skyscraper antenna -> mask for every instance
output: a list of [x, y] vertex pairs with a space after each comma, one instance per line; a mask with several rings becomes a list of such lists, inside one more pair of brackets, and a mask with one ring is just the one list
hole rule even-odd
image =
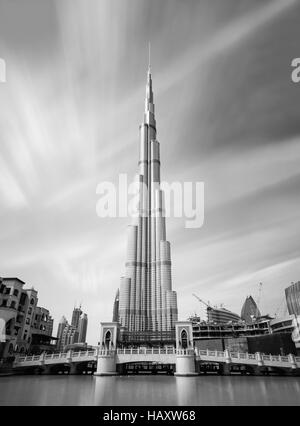
[[150, 72], [151, 66], [151, 44], [149, 40], [148, 47], [148, 68]]

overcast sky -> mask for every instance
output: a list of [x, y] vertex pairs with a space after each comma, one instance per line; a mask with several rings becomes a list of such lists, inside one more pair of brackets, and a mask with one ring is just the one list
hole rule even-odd
[[263, 282], [261, 312], [273, 314], [282, 305], [284, 287], [300, 279], [300, 171], [300, 122], [299, 118], [300, 86], [291, 82], [291, 60], [300, 56], [299, 0], [106, 0], [0, 0], [0, 57], [6, 60], [8, 81], [0, 85], [0, 276], [16, 276], [38, 289], [40, 305], [47, 307], [55, 318], [55, 331], [62, 314], [70, 320], [74, 303], [80, 303], [89, 316], [88, 342], [94, 344], [98, 342], [100, 321], [111, 320], [113, 300], [125, 265], [127, 219], [102, 219], [96, 216], [97, 184], [103, 181], [117, 181], [119, 173], [127, 173], [131, 178], [137, 170], [138, 152], [138, 127], [142, 120], [149, 40], [151, 44], [151, 57], [158, 136], [161, 146], [162, 181], [203, 181], [205, 185], [205, 223], [201, 229], [185, 229], [183, 219], [170, 219], [167, 223], [167, 237], [172, 244], [173, 287], [178, 293], [179, 316], [182, 320], [194, 312], [204, 315], [204, 310], [193, 296], [193, 292], [214, 304], [222, 304], [239, 314], [246, 295], [257, 297], [259, 281]]

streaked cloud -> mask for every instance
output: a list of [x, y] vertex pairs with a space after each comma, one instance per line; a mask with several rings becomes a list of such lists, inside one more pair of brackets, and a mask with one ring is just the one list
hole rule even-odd
[[203, 229], [185, 230], [184, 220], [170, 219], [167, 225], [168, 237], [172, 243], [174, 288], [178, 291], [181, 319], [199, 308], [197, 302], [193, 305], [192, 291], [213, 303], [221, 303], [238, 312], [247, 293], [255, 294], [259, 282], [264, 281], [263, 311], [274, 313], [283, 296], [283, 289], [290, 281], [299, 279], [299, 189], [300, 132], [297, 105], [300, 99], [299, 88], [290, 81], [290, 59], [299, 55], [299, 2], [295, 0], [243, 1], [165, 1], [65, 0], [42, 4], [36, 0], [10, 2], [1, 0], [0, 54], [7, 62], [7, 83], [0, 85], [0, 156], [1, 276], [16, 275], [38, 288], [41, 302], [53, 312], [56, 322], [63, 315], [70, 316], [74, 303], [81, 301], [89, 316], [89, 341], [98, 342], [98, 327], [101, 320], [110, 320], [114, 295], [124, 270], [127, 219], [99, 219], [96, 215], [97, 183], [109, 180], [117, 182], [119, 173], [135, 174], [138, 157], [138, 125], [142, 119], [148, 40], [152, 43], [152, 64], [159, 140], [161, 144], [162, 179], [169, 181], [205, 181], [205, 223]]

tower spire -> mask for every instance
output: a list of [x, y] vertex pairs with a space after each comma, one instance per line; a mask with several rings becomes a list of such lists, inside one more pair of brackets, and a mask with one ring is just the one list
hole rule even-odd
[[149, 40], [148, 45], [148, 71], [151, 72], [151, 43]]

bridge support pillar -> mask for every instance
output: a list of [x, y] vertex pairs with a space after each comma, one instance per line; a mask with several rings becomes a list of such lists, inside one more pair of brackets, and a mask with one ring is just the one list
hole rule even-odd
[[256, 355], [257, 364], [260, 368], [261, 367], [264, 365], [263, 359], [261, 353], [257, 352], [256, 352], [255, 356]]
[[224, 363], [223, 363], [219, 365], [220, 370], [219, 371], [220, 373], [218, 374], [225, 375], [231, 375], [231, 368], [230, 363], [226, 363], [228, 362]]
[[41, 371], [41, 374], [46, 375], [52, 374], [51, 373], [51, 367], [52, 366], [48, 365], [43, 364]]
[[69, 373], [70, 375], [74, 375], [78, 374], [78, 372], [77, 368], [76, 363], [70, 363], [70, 368]]
[[186, 353], [182, 350], [182, 354], [180, 350], [176, 358], [176, 371], [175, 376], [198, 376], [198, 374], [196, 371], [195, 361], [195, 357], [194, 353], [190, 354], [191, 353]]
[[257, 364], [258, 365], [254, 366], [254, 374], [257, 375], [263, 375], [264, 369], [264, 363], [263, 358], [261, 354], [262, 353], [256, 352], [255, 357], [256, 355]]
[[45, 365], [44, 357], [45, 355], [44, 353], [40, 356], [40, 360], [38, 369], [36, 370], [37, 372], [37, 374], [41, 374], [46, 375], [50, 374], [51, 367], [49, 365]]
[[293, 354], [289, 354], [288, 356], [290, 364], [291, 364], [291, 368], [294, 370], [297, 369], [297, 364], [295, 358], [295, 356]]
[[253, 372], [255, 376], [262, 376], [263, 374], [263, 367], [259, 365], [251, 367], [253, 368]]
[[94, 376], [109, 376], [116, 375], [118, 374], [116, 370], [116, 356], [114, 351], [110, 351], [108, 352], [103, 354], [99, 354], [97, 358], [97, 369], [95, 373], [94, 372]]

